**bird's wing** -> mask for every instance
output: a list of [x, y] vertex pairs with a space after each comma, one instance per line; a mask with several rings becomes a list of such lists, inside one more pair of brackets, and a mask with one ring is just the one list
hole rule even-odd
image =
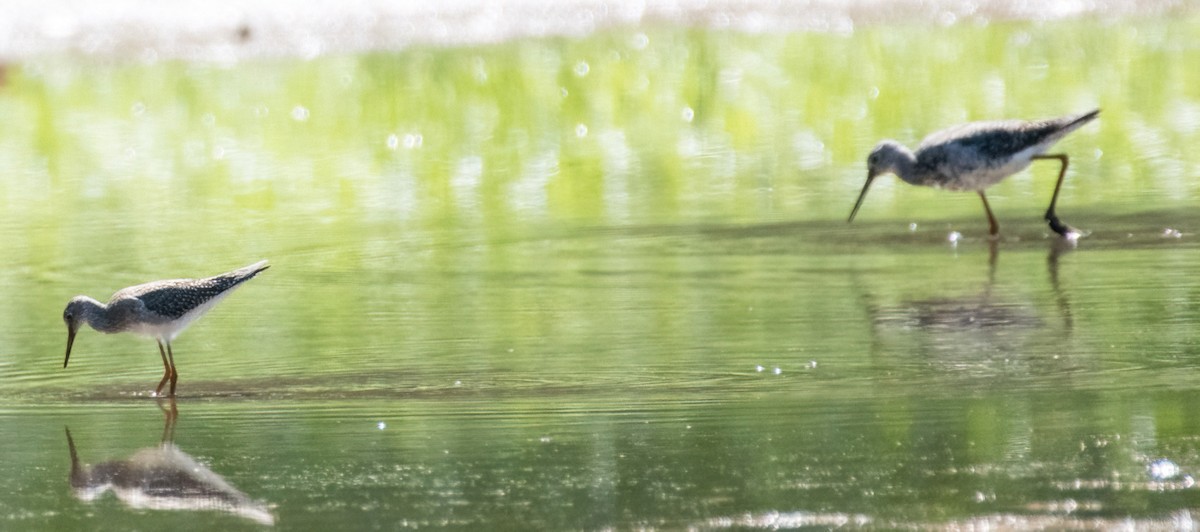
[[261, 262], [236, 270], [204, 279], [181, 279], [156, 281], [130, 287], [118, 291], [112, 298], [113, 302], [128, 298], [138, 299], [143, 305], [146, 311], [162, 318], [174, 320], [218, 298], [233, 288], [250, 279], [267, 268], [266, 261]]
[[138, 299], [144, 304], [146, 311], [168, 319], [177, 319], [239, 284], [246, 279], [223, 275], [204, 279], [189, 279], [158, 281], [124, 289], [113, 296], [115, 301], [119, 297], [130, 297]]
[[1010, 165], [1014, 158], [1022, 158], [1041, 153], [1061, 137], [1062, 124], [1056, 120], [1032, 122], [1010, 121], [976, 122], [937, 132], [923, 140], [917, 151], [918, 163], [931, 173], [940, 176], [963, 176]]

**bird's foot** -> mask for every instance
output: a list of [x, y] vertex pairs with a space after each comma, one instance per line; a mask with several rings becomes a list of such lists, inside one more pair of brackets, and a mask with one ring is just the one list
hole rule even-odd
[[1064, 223], [1052, 212], [1048, 212], [1045, 218], [1049, 224], [1050, 228], [1065, 239], [1074, 241], [1088, 234], [1086, 232], [1075, 228]]

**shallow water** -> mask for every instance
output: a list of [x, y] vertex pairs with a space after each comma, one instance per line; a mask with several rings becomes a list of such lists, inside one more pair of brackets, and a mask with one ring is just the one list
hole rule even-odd
[[[190, 63], [110, 64], [44, 56], [7, 66], [0, 107], [13, 120], [0, 131], [0, 234], [9, 250], [0, 303], [0, 454], [0, 528], [197, 529], [275, 527], [293, 529], [497, 528], [521, 529], [830, 527], [842, 525], [878, 528], [1185, 526], [1197, 501], [1192, 476], [1200, 465], [1200, 428], [1190, 415], [1198, 405], [1196, 275], [1200, 113], [1195, 21], [1143, 20], [1117, 25], [1083, 20], [944, 28], [876, 27], [845, 34], [748, 35], [661, 27], [602, 33], [578, 40], [522, 40], [491, 46], [214, 65]], [[1051, 237], [1040, 219], [1057, 169], [1038, 165], [989, 191], [1005, 238], [992, 246], [977, 198], [879, 180], [853, 224], [844, 222], [865, 177], [864, 156], [879, 137], [914, 143], [933, 129], [973, 118], [1054, 116], [1097, 107], [1104, 113], [1057, 147], [1073, 157], [1058, 214], [1091, 233], [1073, 245]], [[161, 367], [152, 341], [82, 331], [66, 370], [61, 307], [77, 292], [103, 298], [121, 287], [157, 278], [214, 274], [262, 259], [273, 264], [174, 342], [181, 378], [177, 408], [149, 396]], [[200, 465], [244, 495], [198, 503], [155, 482], [160, 498], [91, 492], [72, 486], [68, 430], [82, 465], [128, 471], [145, 462]]]

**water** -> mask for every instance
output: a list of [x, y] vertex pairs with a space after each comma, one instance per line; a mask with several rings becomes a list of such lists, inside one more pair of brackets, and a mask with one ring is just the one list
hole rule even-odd
[[[1187, 526], [1198, 501], [1192, 478], [1200, 468], [1197, 358], [1196, 203], [1200, 122], [1196, 21], [1184, 17], [1113, 24], [1091, 19], [928, 28], [869, 26], [847, 33], [744, 34], [667, 26], [602, 32], [575, 39], [525, 39], [484, 46], [222, 63], [116, 62], [40, 55], [6, 65], [1, 91], [0, 232], [9, 258], [0, 273], [0, 426], [0, 529], [332, 529], [473, 528], [512, 529], [854, 527], [881, 528]], [[926, 133], [971, 118], [1054, 116], [1103, 107], [1101, 118], [1058, 144], [1073, 160], [1058, 207], [1064, 221], [1092, 232], [1073, 246], [1053, 239], [1041, 219], [1058, 167], [1041, 163], [989, 191], [1005, 239], [991, 246], [978, 198], [878, 180], [853, 225], [844, 221], [865, 178], [865, 155], [881, 137], [914, 144]], [[180, 396], [175, 405], [148, 397], [161, 374], [153, 342], [83, 330], [65, 370], [62, 307], [76, 293], [103, 298], [122, 287], [154, 279], [219, 273], [263, 258], [273, 264], [175, 341]], [[217, 499], [134, 498], [71, 481], [68, 429], [82, 464], [129, 471], [148, 460], [206, 469], [245, 496]]]

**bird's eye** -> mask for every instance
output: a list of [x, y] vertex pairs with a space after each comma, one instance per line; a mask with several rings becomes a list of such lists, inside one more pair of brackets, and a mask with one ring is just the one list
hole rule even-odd
[[73, 318], [73, 314], [72, 313], [68, 311], [69, 312], [65, 312], [63, 316], [65, 320], [70, 320]]

